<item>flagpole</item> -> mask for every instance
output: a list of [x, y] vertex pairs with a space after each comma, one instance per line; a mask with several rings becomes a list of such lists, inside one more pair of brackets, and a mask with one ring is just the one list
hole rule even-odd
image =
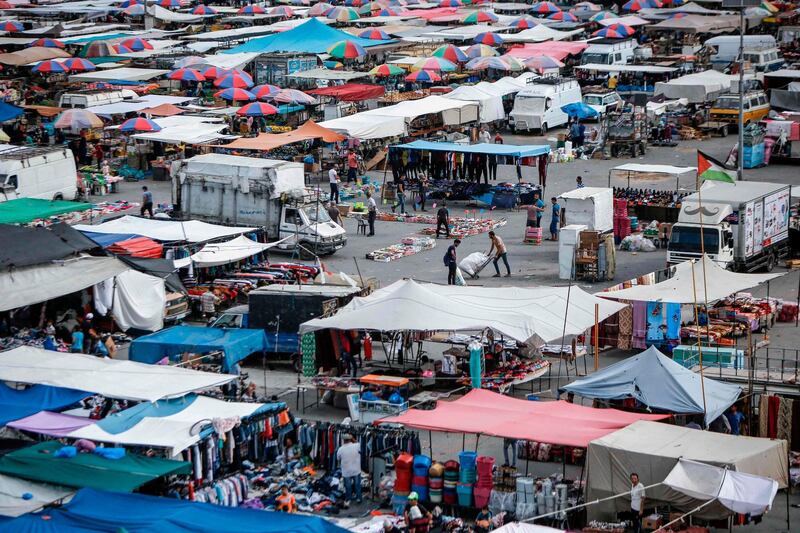
[[[704, 232], [701, 187], [699, 172], [696, 178], [696, 185], [698, 197], [698, 209], [700, 228], [701, 257], [703, 272], [704, 304], [706, 316], [706, 334], [710, 343], [710, 336], [707, 293], [705, 261]], [[698, 336], [698, 350], [701, 381], [701, 390], [703, 398], [704, 417], [706, 413], [706, 401], [704, 387], [704, 380], [702, 350], [701, 326], [699, 322], [699, 314], [697, 310], [697, 301], [695, 271], [693, 261], [692, 266], [693, 293], [695, 304], [695, 314]]]
[[702, 355], [702, 343], [700, 331], [699, 316], [697, 305], [696, 283], [695, 272], [695, 264], [694, 260], [691, 260], [692, 281], [694, 302], [695, 321], [698, 327], [697, 328], [698, 350], [700, 370], [701, 384], [701, 391], [703, 402], [704, 423], [704, 427], [708, 427], [708, 424], [705, 418], [707, 412], [705, 391], [704, 386], [703, 360]]

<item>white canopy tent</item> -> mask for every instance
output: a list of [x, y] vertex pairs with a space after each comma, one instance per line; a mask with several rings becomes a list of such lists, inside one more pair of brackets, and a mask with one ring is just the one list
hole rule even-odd
[[322, 122], [318, 125], [352, 137], [366, 140], [369, 139], [381, 139], [402, 136], [406, 134], [406, 123], [403, 117], [369, 115], [362, 113], [357, 113], [352, 115]]
[[594, 324], [595, 304], [599, 305], [600, 321], [626, 307], [621, 304], [607, 305], [608, 301], [593, 296], [576, 287], [496, 288], [448, 286], [419, 283], [413, 280], [400, 280], [365, 297], [355, 298], [331, 317], [310, 320], [299, 327], [301, 333], [327, 328], [340, 329], [365, 329], [379, 331], [479, 331], [488, 327], [518, 341], [527, 341], [535, 337], [544, 342], [550, 342], [563, 336], [580, 334]]
[[220, 386], [238, 378], [233, 375], [202, 372], [175, 366], [145, 364], [125, 360], [103, 359], [90, 355], [55, 352], [27, 346], [23, 346], [4, 352], [0, 352], [0, 380], [4, 381], [31, 384], [40, 384], [86, 391], [111, 398], [139, 401], [156, 401], [163, 398], [178, 397], [191, 392]]
[[639, 175], [647, 175], [648, 178], [659, 177], [674, 177], [676, 180], [676, 189], [681, 189], [680, 182], [680, 178], [685, 175], [691, 174], [691, 183], [696, 185], [696, 167], [680, 167], [669, 165], [643, 164], [634, 163], [629, 163], [610, 168], [608, 176], [608, 186], [611, 187], [612, 176], [624, 175], [627, 179], [627, 186], [630, 187], [630, 181], [632, 176]]
[[736, 76], [732, 76], [713, 70], [708, 70], [687, 75], [673, 79], [667, 82], [656, 82], [654, 96], [663, 95], [669, 99], [685, 98], [691, 103], [703, 103], [715, 99], [719, 94], [729, 91]]
[[120, 329], [126, 331], [131, 328], [147, 331], [157, 331], [162, 329], [164, 325], [164, 311], [166, 303], [165, 279], [133, 270], [129, 270], [111, 279], [106, 280], [94, 286], [94, 300], [95, 308], [102, 316], [110, 311]]
[[480, 107], [480, 123], [489, 123], [505, 119], [506, 115], [503, 105], [502, 94], [489, 83], [481, 82], [483, 84], [473, 85], [462, 85], [446, 95], [449, 98], [464, 101], [477, 102]]
[[247, 258], [274, 247], [284, 241], [279, 241], [271, 243], [261, 243], [252, 240], [243, 235], [226, 242], [207, 244], [200, 250], [191, 256], [186, 258], [180, 259], [174, 261], [176, 268], [182, 268], [188, 266], [192, 263], [198, 267], [205, 268], [233, 263]]
[[651, 24], [651, 22], [640, 17], [635, 15], [626, 15], [628, 16], [616, 17], [610, 17], [597, 21], [603, 26], [609, 26], [613, 24], [622, 24], [633, 27], [637, 26], [641, 26]]
[[[0, 516], [15, 517], [37, 510], [56, 501], [64, 499], [73, 494], [76, 490], [60, 486], [34, 482], [6, 475], [0, 473]], [[30, 493], [30, 498], [22, 496]]]
[[668, 280], [651, 285], [638, 285], [625, 289], [594, 293], [596, 296], [621, 300], [674, 303], [715, 302], [737, 292], [743, 291], [781, 276], [783, 274], [747, 274], [731, 272], [719, 266], [705, 254], [702, 261], [686, 261], [675, 266], [673, 276]]
[[[428, 114], [441, 114], [445, 125], [458, 125], [478, 120], [478, 104], [473, 102], [466, 102], [435, 95], [416, 100], [404, 101], [394, 105], [364, 112], [359, 115], [370, 117], [377, 116], [402, 117], [409, 123], [416, 118]], [[323, 122], [322, 126], [327, 127]]]
[[170, 70], [127, 67], [104, 70], [100, 70], [72, 75], [68, 78], [72, 82], [114, 81], [146, 81], [168, 74]]
[[135, 134], [131, 137], [141, 140], [169, 143], [170, 144], [202, 144], [224, 139], [234, 139], [239, 136], [221, 134], [220, 132], [228, 127], [228, 124], [196, 123], [170, 127], [166, 127], [157, 132], [151, 132]]
[[165, 95], [145, 95], [132, 101], [127, 101], [88, 107], [87, 110], [99, 115], [108, 115], [125, 114], [140, 111], [144, 109], [156, 107], [163, 104], [183, 105], [196, 99], [189, 97], [181, 97]]
[[192, 243], [199, 243], [255, 231], [257, 228], [247, 227], [230, 227], [211, 224], [195, 220], [181, 221], [158, 219], [150, 219], [128, 215], [96, 225], [77, 225], [73, 227], [79, 231], [109, 234], [134, 234], [144, 236], [159, 241], [165, 242], [184, 241]]
[[506, 76], [490, 84], [505, 94], [516, 93], [528, 86], [531, 81], [540, 77], [538, 74], [531, 72], [525, 72], [515, 77], [510, 76]]
[[182, 13], [165, 9], [158, 5], [150, 5], [147, 9], [148, 14], [159, 20], [170, 22], [186, 23], [199, 22], [204, 20], [204, 16], [200, 15], [194, 15], [187, 13]]

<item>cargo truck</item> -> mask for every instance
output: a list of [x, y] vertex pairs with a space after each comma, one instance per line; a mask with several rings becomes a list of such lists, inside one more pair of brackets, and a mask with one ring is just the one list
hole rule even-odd
[[701, 257], [701, 215], [702, 221], [704, 250], [707, 255], [720, 266], [735, 271], [749, 272], [760, 269], [771, 271], [780, 259], [789, 253], [788, 236], [791, 186], [787, 184], [742, 181], [735, 184], [707, 182], [702, 186], [700, 194], [695, 193], [683, 199], [677, 223], [673, 225], [666, 258], [669, 265]]
[[198, 219], [216, 223], [263, 227], [270, 239], [282, 241], [276, 249], [287, 251], [297, 251], [305, 259], [318, 255], [329, 255], [346, 245], [346, 235], [343, 228], [331, 220], [323, 203], [305, 188], [303, 163], [219, 154], [204, 154], [184, 160], [173, 174], [173, 203], [184, 218]]

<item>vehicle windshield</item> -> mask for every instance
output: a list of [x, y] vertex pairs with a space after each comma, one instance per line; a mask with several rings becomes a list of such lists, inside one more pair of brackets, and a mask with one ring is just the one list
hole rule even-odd
[[323, 203], [319, 203], [310, 205], [304, 208], [304, 210], [311, 224], [312, 223], [321, 223], [330, 222], [331, 219]]
[[582, 57], [581, 64], [608, 64], [609, 60], [609, 55], [601, 53], [585, 53]]
[[738, 110], [739, 106], [739, 101], [737, 97], [726, 97], [722, 98], [718, 98], [714, 103], [713, 108], [720, 109], [729, 109]]
[[535, 96], [533, 97], [521, 97], [522, 103], [523, 103], [522, 110], [527, 113], [543, 113], [545, 110], [545, 102], [546, 98], [541, 96]]
[[597, 95], [587, 95], [585, 96], [584, 97], [584, 102], [588, 105], [602, 105], [602, 97]]
[[[700, 227], [675, 226], [672, 230], [669, 246], [669, 251], [684, 252], [701, 253], [700, 238]], [[703, 237], [705, 252], [709, 254], [716, 254], [719, 250], [719, 231], [715, 229], [704, 228]]]
[[241, 321], [242, 315], [238, 314], [229, 314], [227, 313], [220, 316], [217, 320], [213, 322], [212, 327], [219, 328], [237, 328], [241, 327]]

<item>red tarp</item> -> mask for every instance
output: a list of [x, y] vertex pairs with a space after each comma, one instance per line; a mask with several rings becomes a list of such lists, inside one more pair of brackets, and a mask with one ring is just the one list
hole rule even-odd
[[346, 137], [321, 126], [310, 120], [295, 130], [286, 133], [276, 134], [271, 134], [261, 133], [256, 137], [240, 138], [224, 146], [224, 148], [258, 150], [267, 151], [284, 145], [307, 140], [320, 139], [327, 143], [338, 142], [346, 139]]
[[344, 85], [334, 86], [307, 91], [305, 91], [309, 94], [325, 96], [330, 96], [342, 101], [360, 101], [382, 97], [385, 92], [385, 87], [378, 85], [349, 83]]
[[108, 251], [117, 255], [127, 255], [132, 257], [147, 258], [161, 258], [163, 250], [162, 245], [146, 237], [135, 238], [117, 242], [107, 248]]
[[410, 428], [447, 432], [480, 434], [498, 437], [540, 442], [556, 445], [587, 447], [589, 442], [623, 428], [638, 420], [662, 420], [671, 415], [649, 415], [626, 412], [614, 409], [601, 409], [572, 404], [564, 401], [548, 402], [521, 400], [484, 390], [473, 390], [463, 397], [452, 402], [440, 401], [434, 410], [411, 409], [399, 416], [381, 419], [379, 423], [398, 423]]

